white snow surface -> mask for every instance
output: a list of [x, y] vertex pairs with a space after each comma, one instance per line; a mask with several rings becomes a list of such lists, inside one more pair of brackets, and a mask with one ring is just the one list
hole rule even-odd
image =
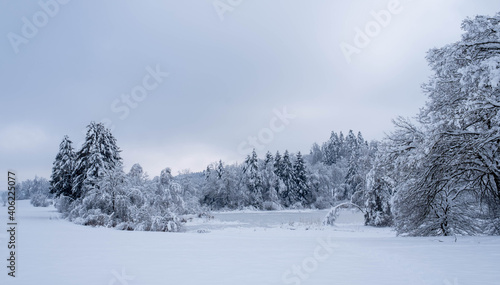
[[[343, 213], [334, 227], [322, 226], [321, 221], [327, 211], [230, 212], [214, 214], [215, 219], [194, 219], [187, 224], [183, 233], [117, 231], [113, 229], [85, 227], [61, 219], [53, 207], [43, 208], [34, 208], [26, 201], [18, 201], [17, 208], [18, 231], [17, 236], [18, 248], [16, 278], [7, 276], [6, 261], [8, 257], [6, 230], [0, 233], [2, 268], [0, 272], [0, 284], [62, 284], [109, 285], [190, 284], [330, 284], [435, 284], [439, 285], [500, 284], [500, 237], [456, 237], [437, 237], [419, 238], [397, 237], [391, 229], [365, 227], [359, 214], [352, 212]], [[7, 208], [0, 206], [0, 219], [5, 227], [7, 222]]]

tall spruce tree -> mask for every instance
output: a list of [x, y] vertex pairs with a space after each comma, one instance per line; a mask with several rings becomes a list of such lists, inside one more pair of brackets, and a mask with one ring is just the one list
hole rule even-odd
[[282, 164], [282, 158], [281, 154], [277, 151], [274, 158], [274, 168], [275, 174], [279, 177], [277, 178], [281, 178]]
[[376, 226], [392, 226], [391, 198], [393, 193], [393, 188], [394, 180], [387, 175], [389, 172], [386, 168], [391, 166], [381, 154], [376, 159], [372, 168], [366, 176], [366, 187], [364, 195], [365, 221], [365, 225]]
[[306, 167], [302, 156], [299, 151], [296, 156], [295, 162], [293, 166], [293, 195], [292, 202], [300, 202], [304, 206], [309, 206], [313, 201], [313, 197], [308, 185]]
[[72, 188], [72, 178], [75, 159], [75, 153], [72, 146], [72, 142], [67, 135], [65, 136], [60, 144], [59, 149], [53, 164], [52, 172], [50, 182], [50, 193], [55, 194], [55, 197], [64, 196], [73, 197]]
[[73, 187], [72, 192], [75, 198], [79, 198], [83, 196], [88, 189], [98, 187], [99, 179], [103, 177], [108, 173], [115, 170], [117, 167], [121, 167], [122, 160], [120, 156], [120, 150], [116, 144], [116, 140], [108, 129], [105, 128], [103, 124], [99, 123], [91, 122], [88, 126], [85, 142], [80, 150], [76, 154], [76, 159], [73, 174]]
[[336, 163], [340, 160], [342, 144], [342, 142], [336, 132], [332, 131], [331, 135], [329, 140], [323, 144], [322, 149], [323, 162], [327, 165], [332, 165]]
[[287, 207], [291, 206], [293, 203], [293, 177], [294, 173], [293, 166], [289, 152], [287, 149], [283, 155], [282, 160], [280, 166], [280, 178], [284, 185], [285, 186], [280, 195], [282, 199], [282, 204]]
[[318, 163], [323, 162], [323, 155], [322, 151], [320, 147], [317, 143], [314, 143], [311, 148], [309, 158], [311, 165], [314, 165]]
[[258, 208], [262, 207], [263, 200], [262, 195], [262, 179], [259, 171], [258, 162], [258, 157], [256, 153], [255, 149], [253, 149], [252, 154], [247, 156], [243, 168], [243, 175], [244, 183], [247, 189], [250, 200], [250, 205]]
[[264, 161], [262, 161], [261, 166], [262, 189], [263, 199], [266, 202], [274, 202], [274, 203], [278, 202], [277, 196], [277, 192], [275, 187], [278, 179], [277, 175], [275, 174], [274, 163], [274, 159], [271, 153], [267, 151]]

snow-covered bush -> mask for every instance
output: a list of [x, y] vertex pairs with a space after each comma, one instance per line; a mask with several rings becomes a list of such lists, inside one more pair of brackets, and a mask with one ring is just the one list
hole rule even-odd
[[313, 207], [317, 209], [326, 209], [332, 206], [331, 201], [332, 200], [325, 197], [318, 197], [315, 202], [314, 201]]
[[87, 226], [91, 226], [95, 227], [100, 226], [108, 227], [112, 227], [113, 225], [112, 219], [112, 215], [107, 215], [109, 214], [102, 213], [100, 209], [89, 209], [91, 210], [84, 211], [82, 215], [74, 220], [75, 223]]
[[35, 194], [31, 197], [30, 202], [34, 207], [48, 207], [50, 204], [49, 200], [47, 199], [47, 195], [42, 193], [38, 193], [36, 194]]
[[69, 218], [76, 223], [83, 225], [113, 227], [122, 230], [163, 231], [180, 231], [181, 223], [176, 213], [185, 211], [183, 202], [177, 186], [169, 179], [168, 171], [164, 171], [162, 177], [154, 182], [146, 179], [140, 183], [134, 182], [135, 186], [131, 185], [121, 170], [117, 169], [102, 177], [96, 184], [97, 186], [88, 190], [84, 189], [84, 195], [74, 203]]
[[69, 197], [64, 195], [60, 195], [59, 197], [54, 200], [54, 205], [59, 212], [63, 214], [63, 216], [66, 216], [71, 210], [71, 205], [73, 201], [73, 199]]
[[262, 205], [263, 209], [269, 211], [282, 210], [283, 207], [278, 203], [276, 202], [268, 201], [264, 201]]
[[174, 215], [170, 215], [172, 216], [152, 216], [151, 219], [151, 226], [150, 230], [153, 231], [174, 232], [179, 231], [180, 229], [180, 223], [179, 218]]
[[161, 215], [155, 215], [153, 210], [148, 206], [142, 208], [135, 211], [135, 215], [133, 218], [133, 220], [126, 223], [119, 224], [118, 229], [126, 230], [149, 231], [154, 231], [175, 232], [181, 230], [182, 224], [178, 216], [173, 213], [167, 211]]

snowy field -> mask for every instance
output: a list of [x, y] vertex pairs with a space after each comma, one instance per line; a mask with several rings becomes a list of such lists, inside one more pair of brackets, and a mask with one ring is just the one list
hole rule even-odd
[[[457, 241], [452, 237], [406, 238], [396, 237], [393, 231], [362, 226], [362, 216], [352, 212], [344, 212], [336, 227], [324, 227], [319, 223], [327, 211], [232, 212], [226, 213], [214, 213], [214, 219], [192, 219], [183, 233], [129, 232], [110, 229], [79, 226], [58, 218], [59, 214], [52, 208], [34, 208], [26, 201], [19, 201], [17, 211], [19, 224], [18, 237], [18, 276], [14, 278], [8, 277], [6, 267], [7, 249], [6, 230], [0, 234], [1, 256], [3, 264], [1, 271], [0, 284], [80, 284], [91, 285], [202, 284], [364, 284], [435, 284], [439, 285], [500, 284], [500, 237], [458, 237]], [[0, 218], [6, 226], [6, 208], [0, 206]]]

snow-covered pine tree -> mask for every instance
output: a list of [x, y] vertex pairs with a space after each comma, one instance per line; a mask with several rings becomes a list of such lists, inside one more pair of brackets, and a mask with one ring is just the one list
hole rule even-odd
[[50, 182], [50, 192], [56, 196], [54, 197], [64, 196], [74, 198], [72, 190], [73, 176], [73, 170], [75, 159], [75, 153], [73, 149], [71, 140], [65, 135], [61, 143], [60, 142], [59, 150], [53, 163], [52, 172]]
[[274, 165], [274, 159], [271, 153], [267, 151], [265, 159], [261, 163], [261, 176], [262, 180], [263, 202], [264, 200], [263, 207], [266, 210], [275, 210], [280, 208], [279, 202], [279, 198], [276, 190], [276, 186], [279, 182], [279, 178], [277, 176], [275, 172]]
[[282, 158], [281, 154], [277, 151], [274, 158], [274, 169], [275, 173], [279, 178], [281, 177], [282, 167]]
[[315, 165], [315, 164], [323, 162], [323, 155], [322, 151], [320, 147], [317, 143], [314, 143], [311, 148], [309, 158], [311, 165]]
[[215, 163], [211, 163], [213, 164], [208, 165], [205, 171], [204, 170], [205, 180], [202, 186], [202, 195], [200, 199], [200, 203], [209, 207], [212, 209], [219, 209], [223, 207], [227, 202], [220, 194], [222, 186], [222, 181], [221, 183], [222, 176], [218, 175], [216, 170], [219, 165]]
[[75, 165], [73, 175], [73, 195], [77, 198], [84, 196], [86, 191], [97, 186], [99, 178], [104, 177], [106, 173], [114, 169], [121, 164], [120, 150], [116, 144], [116, 140], [108, 129], [105, 128], [103, 124], [93, 122], [88, 125], [88, 129], [85, 141], [82, 147], [76, 154]]
[[340, 131], [338, 136], [339, 154], [339, 158], [347, 158], [349, 157], [346, 152], [346, 138], [343, 133], [344, 132]]
[[365, 185], [364, 174], [360, 168], [359, 157], [357, 150], [354, 150], [351, 154], [349, 161], [347, 172], [345, 179], [345, 184], [347, 188], [347, 198], [350, 199], [354, 196], [354, 198], [359, 198], [362, 194], [364, 190]]
[[292, 177], [293, 181], [293, 188], [292, 203], [300, 202], [303, 206], [309, 207], [314, 201], [313, 193], [312, 193], [307, 180], [307, 174], [306, 167], [304, 161], [300, 152], [298, 152], [295, 161], [293, 165], [293, 173]]
[[282, 194], [286, 191], [286, 186], [283, 180], [282, 181], [283, 171], [283, 160], [282, 156], [279, 151], [277, 151], [274, 157], [274, 165], [273, 163], [274, 168], [274, 172], [276, 176], [276, 182], [274, 186], [276, 192], [280, 200], [280, 202], [279, 202], [281, 206], [285, 206], [284, 205], [282, 198]]
[[286, 207], [292, 206], [295, 201], [294, 192], [293, 178], [294, 172], [293, 166], [289, 152], [286, 150], [281, 160], [279, 174], [280, 172], [280, 180], [284, 183], [284, 188], [280, 195], [282, 200], [282, 204]]
[[358, 155], [358, 151], [359, 147], [358, 140], [353, 131], [349, 129], [349, 132], [347, 136], [343, 145], [344, 147], [344, 152], [343, 156], [348, 159], [349, 159], [354, 155]]
[[259, 170], [259, 165], [258, 157], [254, 148], [252, 153], [246, 157], [243, 167], [242, 171], [243, 176], [243, 180], [249, 196], [250, 200], [249, 202], [251, 206], [258, 208], [262, 208], [263, 199], [262, 194], [262, 179]]
[[216, 174], [218, 179], [222, 179], [223, 176], [225, 171], [225, 168], [223, 163], [220, 159], [215, 169]]
[[363, 147], [368, 145], [367, 141], [365, 141], [363, 137], [361, 132], [359, 131], [358, 130], [357, 139], [357, 144], [358, 146]]
[[326, 164], [327, 165], [332, 165], [337, 163], [340, 159], [342, 154], [341, 155], [342, 147], [342, 142], [336, 132], [332, 131], [331, 135], [329, 140], [322, 145], [322, 149], [321, 150], [323, 157], [322, 162]]
[[248, 202], [251, 201], [250, 200], [244, 186], [242, 184], [241, 174], [242, 172], [241, 166], [235, 164], [227, 166], [224, 176], [222, 178], [222, 190], [227, 200], [226, 204], [228, 208], [233, 209], [240, 209], [245, 206], [249, 206]]
[[381, 154], [376, 160], [373, 167], [367, 175], [366, 182], [366, 189], [364, 195], [365, 223], [366, 225], [375, 226], [391, 226], [393, 221], [392, 219], [391, 200], [393, 193], [394, 181], [388, 176], [389, 172], [386, 168], [386, 163], [385, 158], [380, 157], [384, 154]]

